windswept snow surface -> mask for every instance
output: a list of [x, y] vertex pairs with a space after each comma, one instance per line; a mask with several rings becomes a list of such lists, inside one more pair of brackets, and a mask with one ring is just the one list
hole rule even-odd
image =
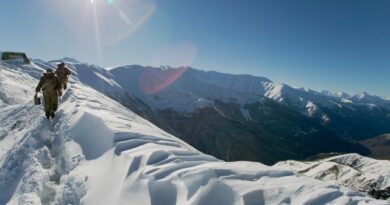
[[50, 122], [43, 117], [42, 107], [33, 105], [31, 91], [38, 81], [35, 73], [43, 71], [36, 66], [28, 67], [15, 67], [0, 63], [0, 79], [9, 79], [1, 84], [1, 89], [10, 88], [14, 91], [2, 95], [3, 104], [0, 109], [0, 204], [20, 205], [31, 204], [52, 204], [117, 205], [130, 204], [161, 205], [188, 204], [211, 205], [216, 204], [227, 205], [245, 204], [249, 205], [270, 204], [388, 204], [384, 201], [376, 200], [362, 193], [339, 186], [332, 182], [322, 182], [306, 176], [297, 175], [293, 172], [252, 162], [225, 162], [201, 153], [175, 137], [163, 131], [126, 108], [92, 88], [80, 82], [76, 72], [70, 80], [70, 87], [61, 99], [61, 103], [55, 119]]

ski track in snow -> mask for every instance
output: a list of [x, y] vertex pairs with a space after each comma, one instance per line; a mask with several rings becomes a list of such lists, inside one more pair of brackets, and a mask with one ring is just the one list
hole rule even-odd
[[[58, 204], [62, 205], [73, 204], [97, 205], [102, 204], [136, 204], [165, 205], [184, 204], [205, 205], [218, 204], [222, 205], [296, 204], [388, 204], [374, 199], [364, 194], [338, 186], [333, 183], [326, 183], [304, 176], [295, 175], [294, 172], [267, 166], [260, 163], [248, 162], [225, 162], [201, 153], [185, 143], [138, 116], [126, 108], [95, 90], [79, 82], [77, 76], [70, 79], [70, 88], [65, 92], [55, 119], [50, 122], [43, 117], [42, 107], [33, 105], [29, 94], [17, 100], [16, 106], [2, 99], [4, 103], [0, 108], [0, 204]], [[37, 82], [37, 75], [31, 75], [41, 71], [38, 67], [29, 67], [30, 78], [22, 72], [14, 72], [14, 68], [0, 64], [0, 69], [14, 74], [8, 76], [27, 83], [27, 87], [34, 88]], [[25, 85], [7, 84], [8, 88], [13, 89], [19, 93], [25, 89]], [[12, 93], [6, 95], [0, 88], [0, 95], [13, 99]], [[0, 72], [0, 77], [4, 77], [4, 72]]]

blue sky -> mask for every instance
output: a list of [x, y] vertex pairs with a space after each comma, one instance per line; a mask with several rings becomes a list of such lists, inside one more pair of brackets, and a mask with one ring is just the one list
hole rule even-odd
[[298, 87], [304, 87], [319, 90], [345, 91], [352, 93], [364, 91], [381, 96], [390, 97], [390, 1], [385, 0], [222, 0], [57, 0], [3, 0], [0, 5], [0, 50], [12, 50], [25, 51], [30, 57], [48, 60], [69, 56], [87, 62], [105, 66], [131, 64], [154, 65], [187, 65], [204, 70], [214, 70], [230, 73], [250, 74], [268, 77], [272, 80]]

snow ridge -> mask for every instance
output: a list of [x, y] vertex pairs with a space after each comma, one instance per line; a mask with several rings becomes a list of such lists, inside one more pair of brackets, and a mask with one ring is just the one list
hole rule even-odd
[[[121, 88], [118, 84], [112, 83], [105, 78], [111, 74], [92, 66], [73, 69], [74, 75], [70, 80], [70, 87], [61, 99], [61, 103], [55, 119], [50, 122], [43, 118], [42, 108], [33, 105], [31, 92], [37, 83], [37, 76], [33, 73], [41, 73], [43, 69], [39, 66], [25, 67], [0, 64], [0, 79], [13, 79], [0, 85], [0, 92], [3, 103], [0, 107], [0, 122], [1, 126], [0, 137], [0, 204], [94, 204], [152, 204], [194, 204], [198, 205], [215, 204], [336, 204], [386, 204], [386, 202], [373, 199], [365, 194], [339, 186], [334, 183], [321, 182], [306, 176], [297, 175], [293, 172], [252, 162], [225, 162], [201, 153], [182, 141], [155, 126], [97, 90], [82, 81], [92, 83], [100, 89]], [[16, 92], [6, 93], [4, 88], [10, 88]], [[16, 85], [13, 80], [21, 81]], [[94, 74], [97, 69], [99, 75]]]

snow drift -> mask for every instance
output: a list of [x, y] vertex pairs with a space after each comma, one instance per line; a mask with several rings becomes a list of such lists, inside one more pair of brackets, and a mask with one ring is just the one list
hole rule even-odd
[[376, 200], [363, 193], [349, 189], [332, 182], [324, 182], [283, 169], [252, 162], [225, 162], [201, 153], [180, 140], [160, 129], [96, 90], [77, 80], [81, 78], [95, 80], [87, 71], [81, 77], [77, 72], [70, 80], [70, 87], [61, 99], [61, 103], [55, 119], [51, 122], [43, 118], [42, 108], [32, 104], [33, 89], [37, 83], [37, 78], [43, 70], [38, 66], [20, 66], [0, 64], [0, 98], [2, 102], [0, 110], [0, 204], [83, 204], [87, 205], [112, 204], [149, 204], [153, 205], [194, 204], [200, 205], [221, 204], [228, 205], [244, 204], [248, 205], [269, 204], [388, 204], [384, 201]]

